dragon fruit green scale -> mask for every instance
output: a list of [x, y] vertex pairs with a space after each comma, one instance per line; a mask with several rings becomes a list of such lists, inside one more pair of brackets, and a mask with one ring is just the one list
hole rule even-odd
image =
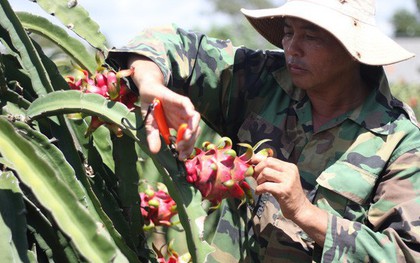
[[[241, 199], [244, 203], [246, 200], [253, 201], [249, 185], [245, 180], [246, 177], [252, 177], [254, 171], [253, 166], [250, 162], [256, 148], [268, 140], [264, 140], [258, 143], [254, 148], [247, 144], [238, 144], [246, 148], [246, 152], [239, 157], [232, 148], [232, 143], [231, 139], [227, 137], [222, 137], [216, 145], [209, 142], [204, 142], [201, 149], [195, 147], [195, 152], [190, 158], [185, 161], [186, 173], [186, 180], [193, 185], [200, 191], [203, 198], [217, 205], [224, 199], [231, 197]], [[266, 155], [272, 155], [271, 149], [264, 149], [262, 152]]]

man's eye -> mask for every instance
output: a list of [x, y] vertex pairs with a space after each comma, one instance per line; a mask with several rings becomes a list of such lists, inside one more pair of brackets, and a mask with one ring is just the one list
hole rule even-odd
[[293, 35], [293, 33], [291, 32], [284, 32], [284, 37], [289, 37]]
[[306, 35], [306, 37], [305, 35], [306, 39], [311, 40], [315, 40], [318, 38], [316, 36], [312, 35]]

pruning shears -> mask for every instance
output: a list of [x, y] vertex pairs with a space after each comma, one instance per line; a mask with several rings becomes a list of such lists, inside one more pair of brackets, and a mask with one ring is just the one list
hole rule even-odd
[[182, 140], [188, 125], [186, 123], [182, 123], [178, 128], [176, 136], [171, 135], [169, 127], [167, 123], [163, 108], [162, 103], [159, 99], [155, 98], [149, 106], [146, 114], [143, 121], [143, 124], [136, 128], [125, 118], [121, 119], [122, 124], [127, 127], [134, 130], [139, 130], [144, 128], [148, 116], [152, 113], [157, 124], [160, 135], [163, 137], [165, 144], [169, 147], [171, 152], [173, 156], [176, 160], [179, 166], [183, 162], [178, 159], [179, 155], [178, 151], [176, 150], [176, 146], [178, 142]]
[[178, 160], [179, 153], [176, 149], [177, 143], [182, 140], [187, 127], [186, 122], [180, 125], [177, 131], [177, 135], [175, 136], [170, 133], [169, 127], [167, 123], [163, 108], [162, 103], [159, 99], [155, 98], [149, 107], [150, 111], [153, 112], [153, 115], [158, 127], [158, 129], [166, 144], [170, 149], [174, 158]]

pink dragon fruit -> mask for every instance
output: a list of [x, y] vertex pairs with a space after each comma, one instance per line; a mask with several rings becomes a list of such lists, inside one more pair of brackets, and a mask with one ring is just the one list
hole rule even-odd
[[172, 217], [177, 214], [177, 207], [175, 202], [168, 193], [166, 187], [162, 184], [158, 182], [158, 190], [154, 189], [151, 185], [147, 185], [145, 190], [140, 193], [141, 205], [141, 212], [145, 221], [145, 230], [150, 229], [156, 226], [170, 226], [174, 223], [171, 222]]
[[[252, 177], [254, 170], [253, 166], [249, 162], [253, 156], [255, 151], [260, 145], [269, 140], [262, 140], [253, 147], [248, 144], [237, 144], [246, 148], [246, 152], [240, 156], [232, 149], [232, 143], [231, 139], [227, 137], [223, 137], [219, 141], [217, 145], [207, 142], [203, 143], [203, 149], [195, 148], [195, 152], [190, 158], [185, 161], [186, 173], [186, 180], [197, 188], [201, 192], [203, 199], [209, 200], [212, 204], [216, 205], [220, 204], [221, 200], [225, 198], [230, 197], [241, 199], [243, 203], [247, 201], [252, 202], [253, 200], [249, 184], [246, 180], [247, 177]], [[273, 151], [267, 147], [256, 154], [263, 154], [267, 156], [272, 156]]]
[[[75, 90], [79, 90], [85, 93], [93, 93], [98, 94], [112, 101], [117, 101], [123, 103], [131, 110], [135, 108], [135, 103], [137, 100], [137, 95], [130, 91], [123, 78], [130, 76], [134, 73], [134, 69], [132, 68], [115, 72], [103, 67], [99, 67], [93, 76], [89, 76], [88, 71], [81, 69], [80, 70], [82, 77], [76, 80], [75, 76], [66, 76], [67, 82], [70, 88]], [[118, 137], [122, 136], [122, 130], [115, 124], [111, 123], [107, 123], [94, 115], [85, 135], [88, 136], [96, 130], [100, 126], [104, 124]]]

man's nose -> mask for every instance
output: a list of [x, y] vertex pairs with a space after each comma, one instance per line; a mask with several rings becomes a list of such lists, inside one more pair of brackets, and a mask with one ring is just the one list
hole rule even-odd
[[293, 56], [301, 56], [303, 52], [301, 46], [301, 41], [295, 36], [294, 36], [287, 40], [286, 40], [284, 44], [283, 43], [284, 50], [288, 55]]

